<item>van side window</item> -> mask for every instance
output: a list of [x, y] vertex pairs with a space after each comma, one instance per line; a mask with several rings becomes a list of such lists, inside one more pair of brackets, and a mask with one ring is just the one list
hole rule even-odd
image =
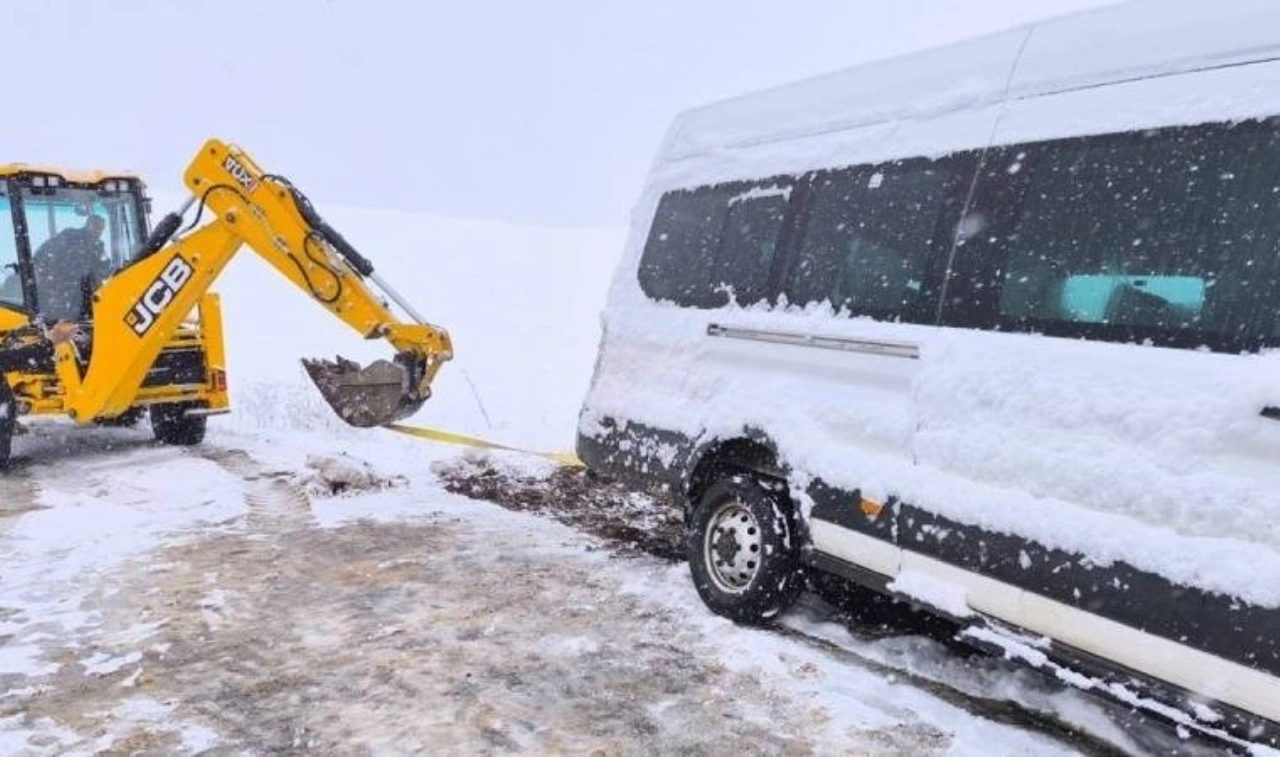
[[780, 231], [787, 212], [791, 188], [769, 187], [753, 189], [730, 198], [730, 204], [712, 284], [729, 284], [738, 304], [749, 305], [767, 298], [769, 275], [774, 263]]
[[768, 280], [776, 252], [777, 243], [790, 198], [790, 188], [786, 183], [766, 182], [756, 185], [737, 183], [668, 192], [660, 201], [640, 263], [639, 278], [642, 289], [652, 299], [671, 301], [684, 307], [721, 308], [732, 300], [743, 306], [768, 298]]
[[1280, 143], [1273, 127], [1252, 124], [1185, 127], [1057, 142], [1045, 147], [1033, 161], [1020, 216], [1007, 239], [1008, 258], [998, 307], [1003, 321], [1053, 332], [1073, 327], [1085, 336], [1111, 340], [1145, 339], [1182, 346], [1205, 344], [1226, 350], [1258, 344], [1277, 335], [1278, 288], [1277, 229], [1280, 219]]
[[927, 296], [925, 282], [950, 190], [952, 174], [947, 168], [925, 161], [814, 174], [799, 249], [783, 290], [792, 305], [827, 301], [837, 310], [847, 310], [850, 314], [913, 320], [917, 313], [924, 315], [929, 308], [920, 309]]

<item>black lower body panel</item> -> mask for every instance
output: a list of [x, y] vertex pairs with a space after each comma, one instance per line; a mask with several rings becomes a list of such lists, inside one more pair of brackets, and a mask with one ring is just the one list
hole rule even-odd
[[594, 437], [579, 433], [576, 443], [577, 455], [591, 471], [647, 487], [657, 484], [676, 488], [680, 487], [694, 448], [693, 441], [681, 434], [632, 423], [621, 424], [608, 421], [602, 424], [604, 432]]
[[811, 517], [896, 544], [902, 548], [999, 581], [1147, 633], [1190, 646], [1244, 666], [1280, 677], [1280, 609], [1246, 605], [1240, 599], [1178, 584], [1158, 574], [1121, 562], [1098, 564], [1087, 555], [1060, 550], [1017, 535], [996, 532], [949, 519], [906, 503], [889, 502], [885, 513], [873, 518], [850, 504], [861, 499], [858, 492], [839, 489], [817, 479], [808, 492], [815, 502]]
[[[1237, 598], [1175, 583], [1160, 575], [1120, 561], [1101, 565], [1085, 554], [1064, 551], [1015, 534], [1001, 533], [949, 519], [911, 504], [892, 500], [870, 510], [860, 507], [860, 491], [837, 488], [815, 478], [806, 492], [813, 502], [810, 518], [827, 522], [1135, 629], [1280, 678], [1280, 609], [1250, 605]], [[696, 441], [679, 434], [635, 423], [605, 422], [599, 436], [578, 436], [578, 454], [591, 469], [614, 477], [649, 484], [681, 485], [695, 460]], [[1060, 656], [1089, 670], [1108, 669], [1127, 676], [1124, 666], [1064, 648]], [[883, 579], [855, 565], [857, 575], [845, 576], [883, 591]], [[817, 566], [840, 574], [842, 561], [830, 556], [814, 554], [811, 561]], [[1235, 710], [1227, 719], [1236, 727], [1248, 716]], [[1262, 732], [1274, 740], [1276, 724], [1264, 720]], [[1150, 691], [1164, 691], [1159, 683], [1148, 679]]]

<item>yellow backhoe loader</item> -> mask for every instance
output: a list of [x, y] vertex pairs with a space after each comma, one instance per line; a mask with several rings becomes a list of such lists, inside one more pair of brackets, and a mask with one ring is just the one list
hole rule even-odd
[[[194, 158], [183, 177], [191, 198], [149, 230], [144, 183], [132, 175], [68, 172], [22, 165], [0, 165], [0, 466], [7, 465], [15, 422], [22, 415], [65, 415], [81, 425], [133, 423], [148, 412], [156, 438], [163, 443], [187, 445], [202, 441], [208, 416], [229, 412], [225, 354], [218, 296], [209, 290], [225, 266], [243, 246], [255, 251], [314, 301], [368, 339], [386, 339], [396, 353], [365, 368], [343, 359], [302, 361], [323, 397], [345, 422], [362, 428], [387, 424], [411, 415], [427, 400], [436, 371], [453, 355], [448, 332], [427, 322], [375, 272], [373, 264], [324, 221], [304, 195], [283, 177], [265, 172], [237, 146], [210, 139]], [[53, 345], [49, 328], [60, 321], [78, 323], [80, 336]], [[388, 299], [407, 317], [397, 317]]]

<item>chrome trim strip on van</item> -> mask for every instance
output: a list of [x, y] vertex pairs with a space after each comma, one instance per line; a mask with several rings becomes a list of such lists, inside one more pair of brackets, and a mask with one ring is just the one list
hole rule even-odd
[[712, 323], [707, 326], [707, 336], [800, 346], [911, 359], [919, 359], [919, 346], [913, 343], [846, 338], [777, 331], [731, 327]]

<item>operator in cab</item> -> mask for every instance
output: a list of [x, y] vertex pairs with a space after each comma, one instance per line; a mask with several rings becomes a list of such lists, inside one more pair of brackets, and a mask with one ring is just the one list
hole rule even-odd
[[101, 237], [107, 223], [102, 216], [90, 213], [83, 227], [64, 229], [39, 246], [33, 256], [39, 311], [47, 320], [88, 320], [92, 293], [111, 272]]

